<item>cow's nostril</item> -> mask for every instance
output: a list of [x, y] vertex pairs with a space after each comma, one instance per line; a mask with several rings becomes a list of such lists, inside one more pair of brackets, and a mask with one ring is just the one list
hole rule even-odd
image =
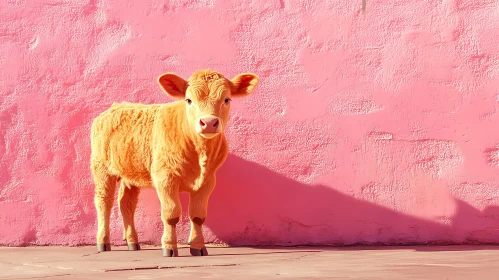
[[216, 133], [218, 132], [218, 128], [220, 124], [220, 122], [219, 118], [215, 117], [207, 117], [203, 118], [200, 118], [198, 127], [199, 126], [203, 133]]
[[206, 126], [206, 122], [205, 124], [201, 118], [199, 121], [199, 122], [202, 128], [205, 128]]

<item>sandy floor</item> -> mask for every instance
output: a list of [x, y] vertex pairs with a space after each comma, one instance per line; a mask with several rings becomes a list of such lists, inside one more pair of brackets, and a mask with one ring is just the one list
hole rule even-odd
[[489, 246], [397, 247], [359, 247], [337, 248], [315, 247], [277, 248], [229, 248], [209, 247], [210, 257], [191, 257], [187, 247], [183, 247], [179, 250], [180, 258], [163, 258], [159, 247], [144, 246], [143, 250], [134, 252], [126, 251], [124, 247], [113, 247], [113, 252], [97, 253], [94, 247], [28, 247], [22, 248], [0, 247], [0, 279], [164, 279], [174, 277], [187, 277], [187, 279], [212, 278], [225, 279], [322, 279], [326, 278], [339, 279], [435, 279], [444, 280], [499, 279], [499, 247]]

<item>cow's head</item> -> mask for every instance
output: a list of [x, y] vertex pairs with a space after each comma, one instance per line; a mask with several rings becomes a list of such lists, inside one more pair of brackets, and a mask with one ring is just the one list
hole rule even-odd
[[170, 96], [176, 99], [184, 99], [186, 108], [187, 118], [190, 128], [204, 138], [212, 138], [223, 132], [228, 121], [229, 117], [231, 98], [247, 96], [254, 89], [257, 84], [259, 79], [255, 74], [249, 73], [243, 73], [229, 80], [219, 73], [209, 70], [203, 70], [194, 73], [187, 81], [173, 73], [165, 73], [158, 78], [158, 81], [163, 90]]

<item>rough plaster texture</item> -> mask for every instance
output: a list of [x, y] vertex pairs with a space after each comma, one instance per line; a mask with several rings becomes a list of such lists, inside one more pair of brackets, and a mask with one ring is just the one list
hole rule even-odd
[[[243, 71], [252, 71], [261, 77], [260, 85], [251, 97], [233, 102], [231, 122], [227, 132], [231, 154], [219, 174], [218, 185], [211, 198], [206, 226], [207, 241], [240, 245], [465, 242], [497, 242], [499, 227], [499, 103], [499, 1], [451, 0], [431, 1], [367, 0], [364, 12], [361, 0], [301, 1], [288, 0], [202, 1], [178, 0], [146, 1], [53, 0], [35, 1], [8, 0], [0, 3], [0, 245], [52, 244], [93, 244], [96, 230], [93, 189], [89, 168], [89, 130], [92, 119], [115, 102], [125, 101], [149, 103], [172, 101], [159, 90], [156, 79], [162, 72], [173, 71], [187, 78], [194, 70], [211, 67], [231, 77]], [[137, 218], [137, 225], [142, 242], [159, 244], [162, 228], [158, 198], [153, 190], [142, 191]], [[116, 206], [112, 215], [112, 240], [121, 245], [121, 220]], [[189, 228], [185, 215], [179, 228], [181, 241], [185, 241]]]

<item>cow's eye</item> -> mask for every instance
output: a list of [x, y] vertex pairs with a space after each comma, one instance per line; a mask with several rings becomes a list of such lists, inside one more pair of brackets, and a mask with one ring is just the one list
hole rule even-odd
[[188, 98], [185, 100], [190, 106], [192, 104], [192, 100]]
[[225, 103], [229, 103], [230, 100], [231, 102], [231, 99], [229, 98], [227, 98], [223, 101], [225, 101]]

